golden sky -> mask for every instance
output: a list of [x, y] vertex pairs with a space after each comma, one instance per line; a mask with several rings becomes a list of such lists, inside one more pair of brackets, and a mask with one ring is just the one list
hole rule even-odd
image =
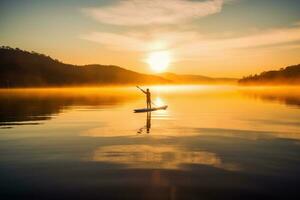
[[158, 0], [89, 0], [85, 1], [77, 0], [61, 0], [45, 1], [29, 0], [25, 2], [12, 0], [0, 2], [0, 44], [27, 50], [32, 50], [49, 55], [66, 63], [79, 64], [112, 64], [140, 72], [153, 73], [153, 65], [162, 64], [169, 67], [165, 70], [178, 73], [206, 75], [216, 77], [239, 77], [253, 73], [258, 73], [265, 70], [276, 69], [289, 65], [300, 63], [300, 2], [293, 0], [262, 0]]

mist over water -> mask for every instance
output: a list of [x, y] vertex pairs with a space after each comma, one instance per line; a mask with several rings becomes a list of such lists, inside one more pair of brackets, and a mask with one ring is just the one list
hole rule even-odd
[[133, 109], [146, 107], [145, 96], [133, 87], [93, 88], [0, 90], [0, 157], [1, 195], [8, 198], [28, 197], [65, 199], [69, 198], [98, 199], [123, 198], [138, 199], [188, 199], [201, 197], [205, 199], [236, 198], [244, 199], [275, 198], [284, 198], [287, 194], [297, 196], [297, 190], [300, 180], [300, 87], [249, 87], [227, 86], [152, 86], [151, 89], [153, 102], [158, 105], [168, 105], [168, 109], [154, 112], [150, 115], [146, 113], [133, 113]]

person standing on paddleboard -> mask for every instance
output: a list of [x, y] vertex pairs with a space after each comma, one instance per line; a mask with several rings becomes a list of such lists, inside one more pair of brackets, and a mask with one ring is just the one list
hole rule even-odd
[[138, 86], [136, 87], [139, 88], [145, 95], [146, 93], [146, 97], [147, 109], [151, 109], [151, 94], [149, 88], [146, 89], [146, 91], [142, 89]]

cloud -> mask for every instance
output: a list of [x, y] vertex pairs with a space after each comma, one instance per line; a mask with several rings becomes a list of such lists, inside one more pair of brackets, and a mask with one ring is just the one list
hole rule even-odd
[[80, 38], [86, 40], [99, 43], [106, 46], [106, 47], [114, 50], [127, 51], [158, 51], [168, 49], [176, 48], [183, 45], [188, 44], [198, 39], [199, 39], [199, 34], [195, 32], [189, 32], [187, 31], [183, 32], [161, 31], [151, 31], [149, 32], [131, 32], [120, 34], [116, 33], [104, 32], [93, 32], [80, 36]]
[[111, 5], [95, 8], [87, 8], [83, 9], [83, 12], [97, 20], [102, 23], [117, 25], [132, 26], [137, 25], [160, 24], [174, 24], [182, 21], [200, 17], [204, 17], [210, 15], [221, 12], [224, 0], [209, 0], [201, 1], [179, 0], [167, 0], [163, 1], [159, 0], [123, 0]]
[[245, 50], [243, 51], [251, 50], [249, 49], [258, 51], [258, 49], [263, 50], [273, 50], [284, 47], [285, 51], [288, 48], [295, 48], [295, 46], [292, 46], [288, 43], [300, 41], [300, 26], [292, 28], [277, 29], [260, 31], [260, 32], [245, 36], [241, 37], [228, 38], [224, 39], [204, 39], [200, 40], [185, 44], [177, 48], [177, 53], [186, 58], [188, 57], [203, 56], [215, 56], [236, 51]]
[[175, 31], [169, 30], [130, 32], [120, 34], [104, 32], [94, 32], [81, 36], [82, 39], [100, 43], [114, 50], [146, 52], [164, 50], [169, 50], [175, 53], [177, 58], [182, 59], [188, 59], [194, 57], [207, 57], [216, 56], [236, 51], [251, 49], [272, 49], [284, 47], [285, 50], [291, 47], [290, 43], [300, 41], [300, 26], [297, 27], [278, 29], [260, 31], [246, 36], [227, 38], [210, 38], [200, 34], [195, 31]]
[[113, 33], [103, 32], [91, 32], [93, 33], [86, 34], [81, 36], [80, 38], [86, 40], [99, 43], [104, 45], [111, 49], [116, 50], [138, 51], [144, 51], [146, 47], [147, 43], [140, 38], [129, 36], [131, 35]]

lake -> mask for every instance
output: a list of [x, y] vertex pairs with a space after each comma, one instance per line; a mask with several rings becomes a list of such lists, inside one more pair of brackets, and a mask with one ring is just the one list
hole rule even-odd
[[168, 109], [148, 113], [134, 113], [133, 109], [146, 107], [145, 96], [134, 87], [80, 88], [58, 89], [26, 89], [0, 90], [0, 199], [216, 199], [299, 199], [300, 171], [300, 87], [249, 87], [227, 86], [150, 86], [155, 105], [169, 105]]

